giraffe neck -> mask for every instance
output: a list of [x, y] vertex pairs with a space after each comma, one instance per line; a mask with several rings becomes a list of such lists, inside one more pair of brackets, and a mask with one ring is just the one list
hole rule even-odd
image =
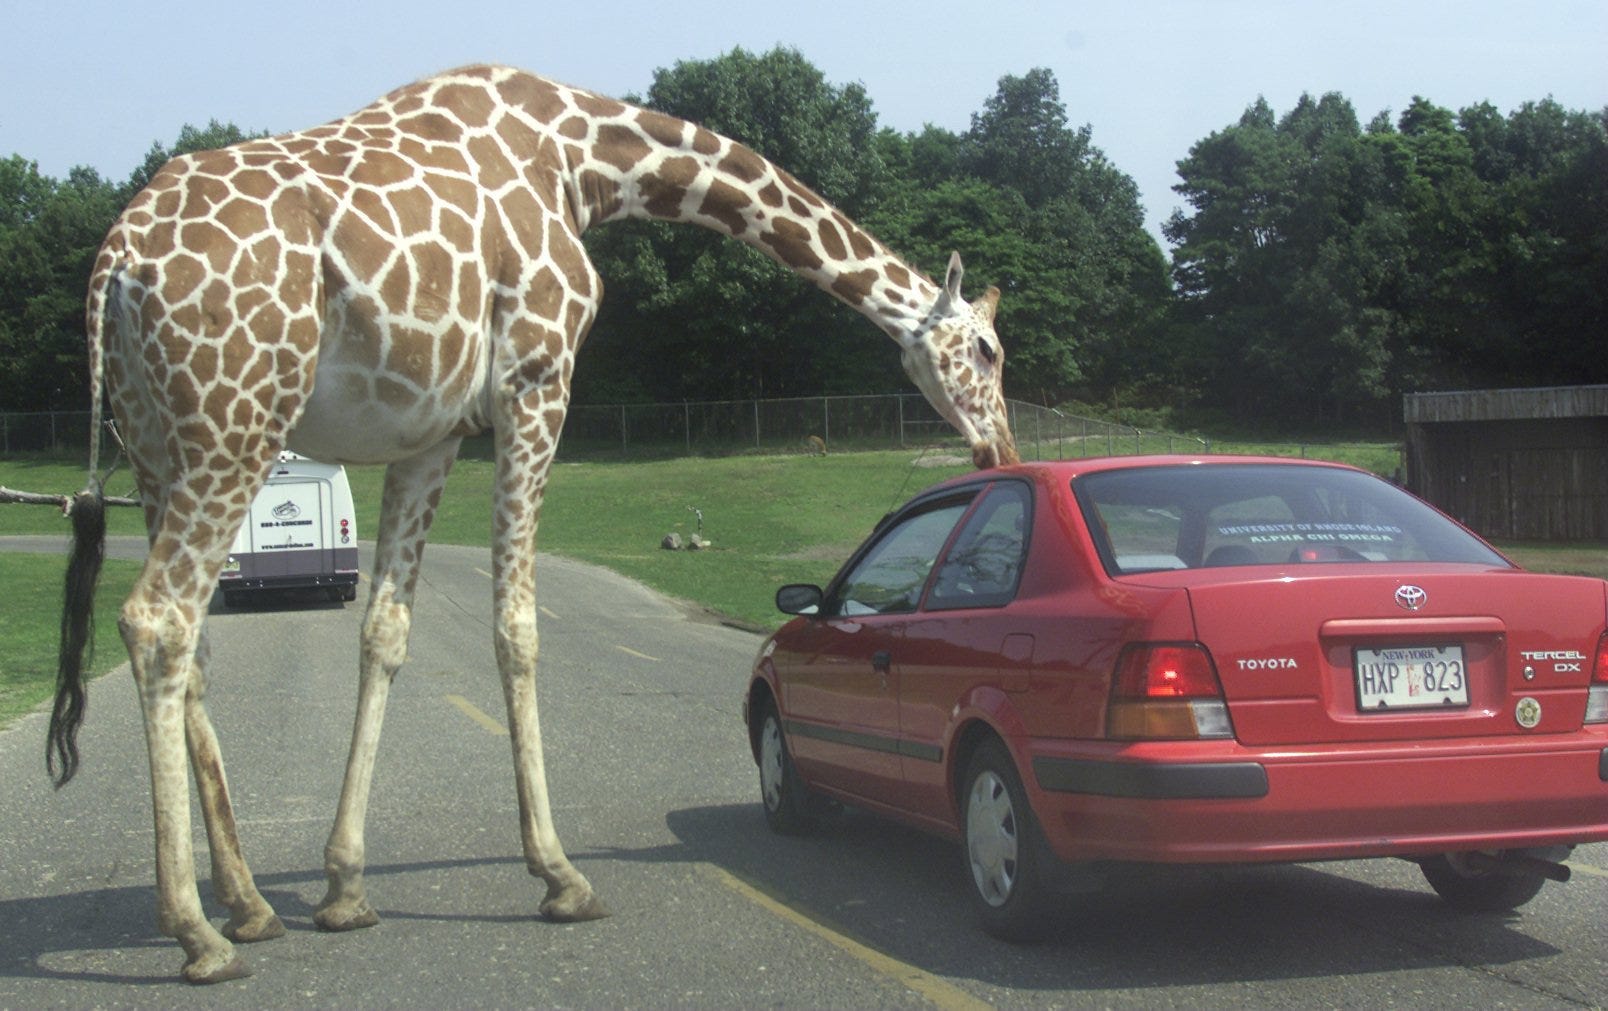
[[572, 203], [581, 228], [629, 217], [688, 222], [718, 231], [754, 247], [864, 315], [895, 338], [920, 327], [939, 292], [936, 286], [834, 207], [782, 169], [741, 144], [690, 123], [655, 112], [614, 103], [618, 113], [591, 116], [586, 143], [565, 145]]

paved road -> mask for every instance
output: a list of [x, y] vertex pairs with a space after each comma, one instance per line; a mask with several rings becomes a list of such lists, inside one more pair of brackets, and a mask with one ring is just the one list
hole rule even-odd
[[616, 914], [594, 924], [552, 925], [533, 918], [542, 888], [525, 874], [517, 843], [509, 753], [490, 644], [487, 552], [432, 546], [417, 610], [411, 658], [393, 689], [369, 822], [370, 894], [383, 918], [379, 927], [340, 936], [317, 933], [310, 912], [322, 894], [321, 849], [335, 803], [355, 695], [357, 605], [214, 612], [211, 711], [221, 735], [249, 860], [290, 930], [286, 937], [243, 949], [256, 975], [224, 986], [194, 990], [175, 981], [182, 954], [155, 931], [148, 790], [137, 710], [125, 669], [93, 684], [79, 779], [52, 792], [42, 769], [44, 718], [34, 714], [0, 736], [0, 1007], [759, 1007], [1313, 1007], [1322, 1006], [1603, 1007], [1608, 1001], [1608, 845], [1577, 850], [1575, 882], [1549, 888], [1516, 917], [1452, 916], [1408, 864], [1384, 861], [1152, 875], [1111, 889], [1039, 946], [1012, 947], [981, 936], [968, 921], [954, 846], [853, 814], [814, 839], [778, 839], [765, 830], [737, 716], [738, 696], [757, 638], [704, 620], [615, 574], [560, 558], [543, 558], [541, 707], [560, 835]]

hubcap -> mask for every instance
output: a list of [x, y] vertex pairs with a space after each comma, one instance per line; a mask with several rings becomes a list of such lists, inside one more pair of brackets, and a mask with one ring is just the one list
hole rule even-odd
[[780, 807], [782, 789], [783, 745], [778, 724], [774, 717], [767, 717], [762, 727], [760, 745], [760, 774], [763, 803], [768, 810], [775, 811]]
[[984, 770], [975, 780], [968, 798], [966, 816], [966, 837], [971, 870], [979, 895], [992, 906], [1001, 906], [1010, 899], [1017, 873], [1018, 836], [1016, 819], [1009, 792], [1000, 777], [993, 772]]

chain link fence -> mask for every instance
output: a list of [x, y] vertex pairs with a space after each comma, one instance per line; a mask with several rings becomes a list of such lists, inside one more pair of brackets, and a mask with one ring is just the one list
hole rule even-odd
[[[918, 393], [645, 404], [571, 405], [559, 455], [568, 458], [624, 458], [743, 453], [817, 453], [883, 449], [950, 449], [965, 456], [969, 451], [955, 432]], [[1073, 415], [1017, 401], [1008, 401], [1011, 425], [1024, 459], [1052, 459], [1087, 456], [1210, 451], [1209, 441], [1184, 434], [1144, 432], [1133, 427]]]
[[87, 452], [90, 414], [86, 411], [33, 412], [24, 413], [0, 411], [0, 458], [22, 454], [53, 454]]
[[[560, 459], [628, 459], [747, 453], [819, 453], [890, 449], [950, 450], [965, 457], [969, 451], [955, 432], [918, 393], [644, 404], [571, 405], [560, 449]], [[1017, 401], [1008, 401], [1011, 424], [1023, 459], [1054, 459], [1101, 455], [1210, 452], [1210, 441], [1186, 435], [1142, 431], [1134, 427], [1072, 415]], [[88, 411], [19, 413], [0, 411], [0, 457], [27, 454], [72, 454], [88, 447]]]

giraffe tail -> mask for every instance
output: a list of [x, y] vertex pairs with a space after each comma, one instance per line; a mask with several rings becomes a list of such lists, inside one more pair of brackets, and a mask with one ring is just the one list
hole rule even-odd
[[87, 698], [84, 683], [84, 670], [93, 655], [94, 623], [93, 601], [104, 557], [106, 525], [104, 490], [97, 474], [102, 410], [104, 315], [108, 295], [116, 288], [120, 269], [116, 267], [92, 281], [86, 314], [91, 400], [89, 475], [85, 489], [71, 499], [66, 506], [73, 530], [64, 588], [55, 697], [47, 735], [46, 766], [58, 789], [74, 777], [79, 761], [77, 734], [85, 713]]
[[98, 481], [92, 476], [89, 488], [75, 496], [69, 507], [73, 530], [72, 546], [67, 567], [61, 623], [56, 693], [47, 738], [47, 770], [59, 789], [75, 775], [79, 759], [76, 737], [85, 713], [87, 699], [84, 684], [84, 668], [93, 654], [93, 606], [96, 587], [104, 556], [106, 522], [104, 495]]

